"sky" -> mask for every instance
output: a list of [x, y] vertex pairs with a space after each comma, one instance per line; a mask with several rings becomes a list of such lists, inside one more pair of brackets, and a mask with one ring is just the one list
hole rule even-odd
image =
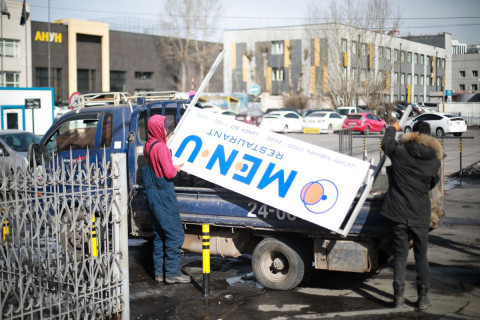
[[[402, 24], [400, 28], [400, 36], [426, 34], [451, 33], [452, 39], [469, 44], [480, 44], [480, 0], [390, 0], [395, 8], [399, 9]], [[103, 21], [111, 24], [122, 25], [125, 31], [138, 32], [138, 28], [148, 25], [152, 25], [161, 19], [165, 0], [84, 0], [80, 1], [68, 0], [30, 0], [31, 10], [31, 20], [48, 22], [48, 3], [50, 3], [50, 21], [70, 18]], [[296, 25], [304, 24], [308, 9], [313, 2], [322, 7], [327, 8], [329, 0], [218, 0], [224, 8], [223, 15], [218, 19], [219, 27], [216, 37], [213, 41], [222, 41], [221, 30]]]

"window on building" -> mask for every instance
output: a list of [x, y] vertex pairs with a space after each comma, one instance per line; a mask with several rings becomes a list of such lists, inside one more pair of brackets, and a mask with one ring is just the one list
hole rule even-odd
[[414, 85], [418, 85], [418, 76], [416, 73], [414, 76]]
[[380, 46], [378, 48], [378, 54], [379, 58], [383, 58], [384, 56], [384, 47]]
[[124, 71], [110, 71], [110, 90], [113, 91], [123, 92], [126, 91], [126, 72]]
[[282, 68], [272, 68], [272, 81], [283, 81], [284, 79], [284, 69]]
[[407, 62], [410, 63], [412, 62], [412, 53], [411, 52], [407, 52]]
[[464, 91], [465, 91], [465, 84], [459, 84], [459, 90]]
[[353, 55], [356, 55], [357, 53], [357, 43], [356, 41], [352, 41], [351, 44], [351, 51]]
[[472, 92], [473, 91], [477, 91], [478, 89], [478, 85], [476, 84], [472, 84], [471, 87]]
[[419, 63], [418, 58], [419, 60], [419, 56], [418, 53], [415, 53], [414, 56], [414, 63], [417, 64]]
[[472, 70], [472, 76], [474, 77], [478, 77], [478, 70]]
[[461, 78], [465, 78], [465, 74], [466, 75], [465, 71], [459, 71], [459, 77]]
[[403, 73], [402, 72], [400, 82], [401, 84], [405, 84], [405, 74]]
[[352, 68], [351, 71], [351, 75], [352, 79], [353, 79], [355, 80], [357, 75], [357, 71], [356, 68]]
[[347, 48], [348, 43], [346, 39], [341, 39], [341, 50], [342, 52], [346, 52], [348, 51]]
[[98, 91], [96, 87], [96, 71], [91, 69], [78, 69], [77, 72], [77, 86], [78, 91], [82, 92], [91, 92]]
[[135, 71], [134, 75], [135, 77], [135, 79], [144, 80], [148, 80], [153, 78], [153, 72], [147, 72], [139, 71]]
[[19, 41], [17, 40], [5, 39], [1, 39], [0, 42], [0, 56], [9, 57], [13, 57], [15, 58], [19, 56]]
[[273, 41], [271, 45], [271, 54], [274, 55], [280, 55], [284, 53], [284, 42], [282, 41]]
[[367, 45], [364, 43], [362, 43], [361, 50], [361, 54], [362, 56], [366, 56], [367, 52]]
[[363, 68], [360, 72], [360, 81], [363, 82], [366, 80], [366, 73], [364, 69]]
[[385, 48], [385, 57], [387, 60], [391, 60], [391, 49], [389, 48]]
[[431, 77], [429, 76], [427, 76], [426, 81], [426, 85], [431, 85]]
[[0, 72], [0, 87], [19, 87], [20, 85], [20, 73], [16, 72]]
[[421, 75], [420, 80], [420, 84], [423, 85], [424, 85], [424, 77], [425, 76]]
[[405, 62], [405, 52], [404, 51], [400, 51], [400, 58], [401, 62]]
[[439, 88], [441, 86], [442, 78], [441, 77], [437, 77], [437, 82], [436, 84]]
[[398, 83], [398, 72], [396, 72], [394, 73], [394, 77], [393, 80], [394, 84]]
[[412, 84], [412, 75], [409, 73], [407, 76], [407, 84]]
[[394, 51], [395, 58], [394, 56], [396, 62], [399, 61], [400, 56], [399, 55], [399, 51], [400, 50], [396, 49]]
[[420, 55], [420, 64], [422, 64], [423, 66], [425, 57], [422, 53], [422, 55]]
[[63, 90], [62, 89], [63, 82], [62, 77], [62, 68], [51, 68], [51, 74], [50, 85], [48, 79], [48, 68], [40, 67], [35, 68], [35, 80], [34, 85], [37, 87], [53, 87], [55, 96], [54, 98], [56, 103], [60, 104], [64, 101], [62, 94]]

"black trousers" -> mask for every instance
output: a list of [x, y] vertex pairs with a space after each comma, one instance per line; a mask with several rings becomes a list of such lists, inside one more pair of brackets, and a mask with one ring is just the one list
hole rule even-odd
[[406, 271], [406, 267], [409, 249], [409, 236], [411, 236], [413, 240], [414, 258], [415, 258], [417, 275], [416, 280], [417, 286], [424, 286], [428, 289], [430, 284], [429, 268], [429, 264], [427, 256], [428, 236], [428, 228], [415, 227], [409, 226], [404, 223], [392, 223], [392, 228], [394, 251], [394, 286], [404, 286]]

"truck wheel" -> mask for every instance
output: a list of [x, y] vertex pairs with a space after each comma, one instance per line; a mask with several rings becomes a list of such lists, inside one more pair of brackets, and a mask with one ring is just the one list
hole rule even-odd
[[305, 261], [302, 257], [300, 248], [291, 241], [287, 239], [265, 238], [255, 247], [252, 257], [252, 266], [255, 276], [259, 283], [268, 288], [278, 290], [290, 290], [299, 285], [304, 278], [306, 265]]

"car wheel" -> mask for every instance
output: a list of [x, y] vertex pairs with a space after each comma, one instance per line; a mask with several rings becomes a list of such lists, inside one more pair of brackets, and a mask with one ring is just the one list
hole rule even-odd
[[457, 133], [452, 134], [455, 136], [462, 136], [462, 132], [459, 132]]
[[333, 129], [333, 128], [332, 124], [329, 124], [328, 127], [328, 131], [334, 130]]
[[411, 128], [407, 126], [407, 127], [404, 128], [404, 133], [408, 133], [412, 131], [412, 129]]
[[445, 133], [443, 129], [441, 128], [437, 128], [436, 131], [436, 136], [439, 137], [444, 137], [445, 135]]
[[284, 128], [283, 132], [284, 131], [286, 133], [288, 133], [288, 125], [285, 125]]
[[258, 282], [265, 287], [276, 290], [290, 290], [298, 286], [305, 277], [307, 269], [310, 263], [306, 260], [301, 248], [289, 239], [279, 238], [264, 238], [255, 248], [252, 255], [252, 268]]
[[367, 126], [364, 131], [364, 135], [369, 135], [370, 133], [370, 128]]

